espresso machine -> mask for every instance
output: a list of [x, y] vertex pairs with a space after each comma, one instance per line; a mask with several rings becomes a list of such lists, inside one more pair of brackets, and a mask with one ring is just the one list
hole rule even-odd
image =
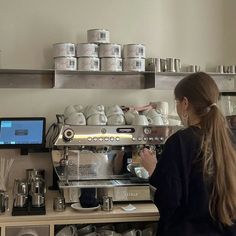
[[59, 179], [58, 184], [60, 190], [64, 196], [66, 203], [78, 202], [81, 193], [81, 189], [92, 188], [96, 189], [96, 194], [98, 199], [104, 196], [108, 196], [112, 197], [113, 201], [121, 202], [128, 201], [150, 201], [152, 198], [152, 188], [149, 184], [147, 179], [143, 179], [133, 175], [126, 169], [129, 164], [140, 165], [140, 156], [137, 154], [142, 147], [154, 148], [156, 152], [160, 151], [167, 138], [179, 129], [180, 126], [113, 126], [80, 126], [63, 124], [60, 128], [59, 135], [55, 141], [52, 153], [52, 159], [55, 171]]

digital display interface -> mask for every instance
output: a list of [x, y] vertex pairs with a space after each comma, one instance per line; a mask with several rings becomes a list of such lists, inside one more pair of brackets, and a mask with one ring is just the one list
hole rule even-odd
[[0, 147], [12, 147], [17, 146], [21, 147], [28, 146], [35, 146], [42, 145], [44, 144], [45, 126], [45, 118], [37, 117], [33, 117], [29, 118], [1, 118], [0, 121]]
[[135, 131], [135, 129], [133, 128], [118, 128], [116, 129], [117, 133], [134, 133]]

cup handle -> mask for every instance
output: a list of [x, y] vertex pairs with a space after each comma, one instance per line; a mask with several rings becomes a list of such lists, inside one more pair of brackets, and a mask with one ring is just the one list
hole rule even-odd
[[5, 198], [6, 210], [9, 211], [9, 196], [7, 194]]
[[136, 230], [135, 233], [136, 236], [142, 236], [142, 231], [140, 230]]
[[147, 117], [148, 123], [152, 125], [153, 124], [153, 120], [149, 117]]
[[75, 226], [70, 225], [70, 227], [69, 225], [72, 235], [72, 236], [76, 236], [76, 230]]

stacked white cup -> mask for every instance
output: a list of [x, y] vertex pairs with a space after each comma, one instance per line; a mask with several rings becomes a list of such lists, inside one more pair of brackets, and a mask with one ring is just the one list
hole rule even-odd
[[64, 111], [65, 124], [74, 125], [86, 125], [86, 120], [84, 114], [82, 113], [83, 111], [83, 106], [79, 105], [70, 105], [66, 107]]
[[107, 107], [106, 107], [105, 111], [107, 118], [107, 124], [110, 125], [125, 125], [125, 119], [124, 114], [122, 110], [119, 105], [112, 105]]
[[92, 106], [87, 106], [84, 111], [84, 115], [85, 115], [87, 121], [87, 125], [106, 125], [107, 121], [107, 118], [104, 111], [104, 106], [102, 105], [90, 105]]
[[162, 115], [156, 110], [154, 109], [150, 109], [152, 110], [147, 110], [145, 113], [145, 114], [147, 118], [150, 126], [151, 125], [164, 125], [164, 123]]
[[138, 111], [130, 109], [129, 111], [128, 109], [128, 111], [124, 113], [126, 124], [131, 125], [133, 122], [134, 117], [139, 114]]
[[168, 118], [169, 110], [169, 106], [168, 102], [164, 101], [158, 101], [156, 102], [150, 102], [150, 106], [151, 104], [155, 110], [160, 114], [161, 114], [163, 121], [163, 123], [164, 125], [168, 125], [169, 123]]

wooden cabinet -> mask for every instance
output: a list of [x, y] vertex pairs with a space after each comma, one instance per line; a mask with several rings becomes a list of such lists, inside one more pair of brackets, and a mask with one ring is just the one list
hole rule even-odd
[[[152, 202], [133, 203], [137, 210], [130, 212], [126, 212], [120, 208], [127, 205], [127, 203], [123, 203], [115, 204], [113, 211], [109, 212], [103, 211], [101, 209], [91, 212], [81, 212], [73, 210], [70, 206], [67, 206], [66, 211], [62, 212], [55, 212], [53, 209], [53, 198], [58, 194], [57, 191], [49, 191], [46, 196], [46, 215], [30, 216], [11, 216], [11, 209], [0, 216], [1, 236], [12, 236], [6, 234], [10, 231], [16, 227], [25, 227], [32, 228], [41, 226], [43, 230], [48, 230], [50, 236], [53, 236], [55, 227], [56, 226], [71, 224], [89, 224], [108, 223], [131, 222], [157, 222], [159, 218], [159, 214], [157, 209]], [[12, 205], [10, 197], [10, 206]]]

